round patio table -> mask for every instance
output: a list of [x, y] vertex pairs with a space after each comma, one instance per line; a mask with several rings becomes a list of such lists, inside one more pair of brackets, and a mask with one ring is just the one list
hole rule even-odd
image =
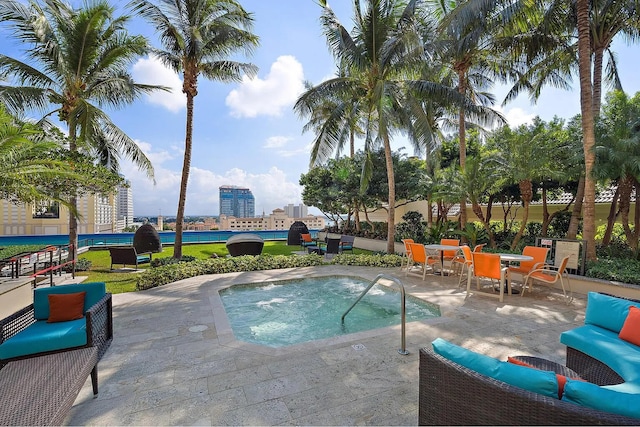
[[444, 267], [444, 251], [459, 251], [461, 248], [461, 246], [448, 245], [438, 244], [427, 244], [429, 245], [424, 245], [425, 249], [435, 251], [440, 251], [441, 263], [442, 271], [438, 273], [434, 272], [434, 274], [439, 274], [443, 275]]
[[[499, 253], [501, 260], [506, 266], [511, 262], [532, 261], [534, 257], [526, 255], [507, 253]], [[512, 294], [518, 294], [521, 292], [516, 289], [512, 289]], [[506, 288], [505, 291], [506, 293]]]

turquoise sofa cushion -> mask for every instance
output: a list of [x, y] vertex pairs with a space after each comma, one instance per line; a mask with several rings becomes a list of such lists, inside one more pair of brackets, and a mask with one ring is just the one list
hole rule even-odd
[[640, 307], [640, 303], [631, 301], [602, 294], [595, 292], [589, 292], [588, 297], [585, 315], [585, 324], [599, 326], [614, 332], [619, 333], [627, 317], [630, 305]]
[[618, 333], [593, 325], [585, 325], [562, 333], [560, 337], [560, 342], [566, 346], [580, 351], [600, 361], [611, 368], [627, 382], [640, 382], [640, 347], [623, 340], [618, 337]]
[[635, 418], [640, 418], [640, 394], [629, 393], [625, 393], [619, 390], [614, 390], [612, 386], [608, 388], [601, 387], [596, 384], [568, 379], [565, 385], [564, 392], [562, 400], [599, 410]]
[[140, 263], [150, 262], [150, 256], [146, 255], [138, 255], [137, 258], [137, 262]]
[[87, 345], [86, 318], [66, 322], [48, 323], [44, 319], [36, 322], [14, 336], [3, 342], [0, 346], [0, 359], [7, 359], [32, 354], [82, 346]]
[[106, 286], [104, 282], [90, 282], [86, 283], [65, 285], [50, 287], [35, 288], [34, 293], [34, 317], [38, 320], [47, 320], [49, 317], [49, 306], [48, 295], [53, 293], [58, 294], [65, 294], [86, 291], [83, 314], [84, 313], [106, 295]]
[[438, 354], [456, 363], [481, 374], [523, 389], [549, 397], [558, 398], [558, 384], [556, 374], [551, 372], [533, 369], [527, 367], [504, 362], [488, 356], [477, 353], [451, 343], [443, 339], [439, 338], [432, 342], [433, 349]]

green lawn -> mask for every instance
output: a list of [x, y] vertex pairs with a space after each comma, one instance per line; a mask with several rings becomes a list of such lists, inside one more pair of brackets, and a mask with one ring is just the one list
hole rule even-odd
[[[79, 256], [80, 259], [84, 258], [92, 262], [92, 266], [90, 270], [77, 272], [77, 276], [88, 276], [86, 282], [100, 281], [105, 282], [107, 287], [108, 292], [115, 293], [131, 292], [135, 290], [136, 278], [137, 273], [129, 272], [122, 273], [110, 271], [110, 258], [108, 249], [94, 250], [84, 253]], [[212, 243], [206, 244], [183, 245], [183, 255], [195, 256], [198, 259], [209, 259], [214, 253], [221, 257], [225, 257], [229, 254], [224, 243]], [[302, 250], [299, 245], [288, 245], [283, 241], [265, 241], [264, 245], [263, 252], [274, 255], [291, 255], [293, 252]], [[153, 254], [153, 259], [173, 256], [173, 246], [164, 246], [162, 253]], [[368, 251], [354, 249], [354, 253], [367, 253]], [[143, 264], [138, 267], [142, 269], [150, 268], [148, 264]]]

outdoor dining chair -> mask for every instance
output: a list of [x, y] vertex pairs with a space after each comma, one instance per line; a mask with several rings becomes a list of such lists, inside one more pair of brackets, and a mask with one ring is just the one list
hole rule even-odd
[[452, 261], [454, 271], [457, 271], [459, 268], [459, 279], [458, 288], [462, 283], [463, 274], [466, 270], [467, 277], [473, 263], [471, 247], [465, 245], [461, 247], [462, 255], [457, 255]]
[[[471, 294], [471, 281], [472, 275], [476, 280], [477, 293], [499, 298], [499, 302], [503, 302], [505, 284], [507, 284], [509, 294], [511, 294], [511, 289], [509, 281], [507, 279], [508, 275], [508, 271], [507, 267], [502, 267], [500, 255], [496, 254], [479, 252], [474, 252], [472, 255], [473, 262], [471, 268], [472, 274], [468, 274], [467, 283], [467, 295]], [[491, 288], [494, 292], [493, 280], [498, 280], [499, 294], [485, 292], [480, 290], [480, 278], [490, 279], [491, 283]]]
[[[421, 268], [422, 276], [422, 280], [426, 279], [425, 278], [427, 269], [430, 268], [433, 270], [435, 264], [439, 264], [439, 261], [436, 257], [428, 255], [424, 246], [424, 245], [416, 243], [408, 243], [410, 250], [411, 257], [410, 258], [412, 265], [418, 264]], [[408, 266], [404, 276], [408, 275], [411, 266]]]
[[[570, 255], [563, 258], [558, 267], [550, 265], [545, 265], [539, 268], [532, 270], [525, 278], [521, 296], [523, 295], [528, 283], [530, 292], [532, 289], [533, 282], [537, 280], [537, 281], [552, 285], [560, 281], [564, 296], [568, 304], [572, 297], [572, 292], [567, 270], [568, 259], [572, 256]], [[570, 295], [568, 298], [565, 288], [565, 280], [569, 289]]]
[[526, 276], [537, 268], [542, 268], [546, 264], [546, 260], [549, 248], [532, 246], [525, 246], [523, 249], [522, 255], [532, 256], [530, 257], [534, 258], [530, 261], [521, 261], [519, 266], [509, 266], [509, 274], [520, 274], [524, 280], [525, 276]]
[[482, 252], [483, 249], [486, 244], [486, 243], [484, 244], [478, 244], [474, 246], [473, 252]]
[[402, 267], [402, 268], [406, 268], [408, 270], [410, 266], [411, 262], [411, 248], [409, 244], [414, 243], [414, 239], [402, 239], [402, 241], [405, 247], [405, 255], [407, 259], [406, 261], [406, 265], [405, 267], [403, 262]]

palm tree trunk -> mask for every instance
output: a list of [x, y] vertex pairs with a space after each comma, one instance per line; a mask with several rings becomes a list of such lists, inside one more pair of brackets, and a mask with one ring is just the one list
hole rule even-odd
[[516, 248], [519, 241], [523, 235], [525, 229], [528, 221], [529, 208], [533, 193], [531, 180], [524, 180], [519, 183], [520, 191], [524, 206], [523, 218], [519, 229], [511, 245], [510, 249], [513, 250]]
[[607, 221], [607, 227], [604, 234], [602, 242], [602, 246], [608, 246], [610, 243], [615, 222], [618, 215], [617, 208], [618, 204], [618, 200], [620, 192], [620, 185], [616, 185], [616, 190], [613, 197]]
[[593, 87], [593, 97], [592, 101], [594, 118], [595, 117], [599, 116], [601, 105], [602, 76], [603, 56], [603, 48], [597, 48], [594, 52]]
[[392, 152], [388, 135], [385, 133], [383, 137], [388, 182], [388, 221], [387, 244], [387, 253], [392, 255], [395, 251], [395, 179]]
[[[70, 202], [71, 207], [69, 211], [69, 220], [68, 224], [69, 232], [69, 241], [68, 262], [76, 259], [78, 244], [78, 224], [77, 220], [78, 210], [78, 201], [77, 194], [74, 193], [69, 202]], [[69, 151], [73, 153], [77, 152], [76, 135], [77, 130], [75, 124], [69, 125]]]
[[577, 15], [579, 72], [580, 84], [580, 99], [582, 119], [583, 142], [585, 161], [585, 182], [584, 205], [583, 234], [583, 240], [586, 244], [586, 259], [596, 261], [595, 240], [595, 181], [592, 173], [595, 163], [595, 154], [594, 150], [595, 142], [594, 122], [592, 98], [593, 97], [591, 79], [591, 59], [589, 17], [589, 0], [576, 0]]
[[579, 227], [580, 220], [582, 215], [582, 209], [584, 197], [585, 185], [585, 181], [584, 174], [581, 174], [579, 179], [575, 201], [567, 233], [567, 239], [576, 239]]
[[637, 248], [637, 242], [634, 238], [633, 232], [629, 225], [630, 201], [633, 188], [633, 178], [627, 174], [619, 181], [620, 197], [620, 215], [622, 224], [629, 247], [634, 250]]
[[194, 98], [190, 93], [186, 93], [187, 97], [186, 133], [185, 140], [185, 149], [179, 199], [176, 220], [176, 228], [174, 248], [173, 258], [178, 259], [182, 259], [182, 244], [184, 216], [186, 200], [187, 185], [189, 176], [192, 150], [193, 107], [194, 105]]
[[[459, 159], [461, 171], [464, 171], [466, 162], [466, 143], [465, 112], [462, 106], [459, 111]], [[466, 199], [464, 196], [460, 201], [460, 228], [464, 229], [467, 221], [466, 206]], [[466, 80], [465, 76], [466, 74], [464, 70], [460, 70], [458, 73], [458, 87], [459, 93], [464, 97], [466, 93]]]

